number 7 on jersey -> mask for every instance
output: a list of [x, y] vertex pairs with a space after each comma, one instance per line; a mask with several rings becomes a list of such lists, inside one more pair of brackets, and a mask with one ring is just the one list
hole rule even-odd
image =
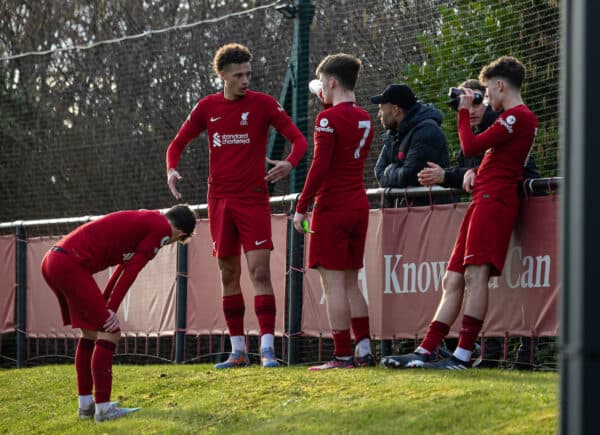
[[358, 128], [360, 129], [364, 129], [364, 133], [354, 154], [354, 158], [357, 159], [360, 157], [360, 152], [362, 148], [363, 148], [368, 137], [370, 132], [371, 126], [371, 121], [369, 120], [363, 120], [358, 122]]

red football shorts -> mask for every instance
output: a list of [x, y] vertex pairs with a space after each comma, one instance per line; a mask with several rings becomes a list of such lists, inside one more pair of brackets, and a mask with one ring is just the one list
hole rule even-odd
[[92, 273], [71, 259], [69, 255], [61, 252], [49, 251], [45, 256], [42, 262], [42, 275], [58, 299], [64, 325], [72, 325], [72, 327], [96, 331], [103, 331], [103, 325], [110, 315], [101, 291], [93, 277]]
[[211, 235], [213, 242], [213, 255], [220, 258], [241, 254], [240, 247], [246, 252], [259, 249], [274, 249], [271, 237], [271, 212], [268, 197], [256, 199], [238, 198], [213, 198], [208, 200], [208, 212]]
[[315, 208], [312, 214], [311, 229], [312, 233], [309, 238], [308, 263], [309, 267], [314, 268], [318, 266], [331, 270], [342, 270], [359, 269], [363, 267], [363, 262], [370, 209], [365, 208], [345, 210], [347, 209], [336, 210]]
[[473, 203], [468, 207], [457, 236], [447, 269], [459, 273], [464, 273], [466, 265], [476, 265], [491, 264], [491, 276], [497, 276], [501, 275], [512, 233], [517, 221], [519, 208], [518, 198], [514, 201], [505, 201], [498, 196], [479, 200], [477, 204]]

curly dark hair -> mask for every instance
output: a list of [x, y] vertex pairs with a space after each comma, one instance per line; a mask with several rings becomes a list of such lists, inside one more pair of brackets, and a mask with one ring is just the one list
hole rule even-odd
[[522, 62], [520, 62], [517, 58], [510, 56], [503, 56], [483, 67], [479, 76], [479, 80], [483, 83], [492, 78], [501, 78], [509, 82], [513, 86], [520, 89], [525, 76], [525, 68]]
[[213, 61], [213, 67], [216, 74], [219, 75], [228, 64], [238, 64], [250, 62], [252, 58], [252, 55], [250, 51], [246, 46], [236, 43], [230, 43], [220, 47], [215, 54]]

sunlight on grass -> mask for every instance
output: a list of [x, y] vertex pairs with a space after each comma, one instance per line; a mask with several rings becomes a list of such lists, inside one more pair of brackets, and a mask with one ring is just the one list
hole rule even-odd
[[120, 400], [123, 406], [141, 406], [144, 410], [120, 420], [99, 425], [91, 421], [78, 421], [76, 417], [77, 403], [74, 368], [68, 364], [16, 370], [0, 370], [0, 431], [11, 433], [49, 432], [72, 433], [238, 433], [246, 432], [275, 433], [474, 433], [555, 433], [557, 429], [558, 394], [558, 373], [528, 373], [505, 370], [475, 370], [460, 372], [427, 372], [420, 370], [390, 370], [382, 368], [320, 372], [308, 372], [304, 366], [269, 370], [258, 367], [220, 371], [214, 370], [211, 365], [184, 365], [114, 366], [113, 400]]

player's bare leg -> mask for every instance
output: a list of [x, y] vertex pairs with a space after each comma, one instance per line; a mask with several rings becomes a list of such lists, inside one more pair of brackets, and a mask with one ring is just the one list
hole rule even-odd
[[218, 263], [220, 274], [222, 289], [222, 296], [229, 296], [241, 293], [240, 279], [241, 273], [241, 269], [240, 256], [228, 256], [230, 257], [218, 258]]
[[483, 265], [468, 265], [465, 271], [466, 291], [465, 314], [475, 318], [482, 319], [484, 318], [487, 311], [489, 295], [489, 290], [488, 285], [491, 267], [488, 263]]
[[452, 271], [446, 271], [443, 280], [443, 290], [442, 297], [435, 314], [433, 320], [445, 323], [445, 324], [450, 325], [455, 321], [460, 311], [462, 305], [465, 286], [465, 279], [463, 274]]
[[266, 249], [256, 250], [248, 251], [246, 254], [247, 263], [251, 281], [252, 281], [256, 295], [273, 295], [273, 290], [270, 271], [270, 250]]

